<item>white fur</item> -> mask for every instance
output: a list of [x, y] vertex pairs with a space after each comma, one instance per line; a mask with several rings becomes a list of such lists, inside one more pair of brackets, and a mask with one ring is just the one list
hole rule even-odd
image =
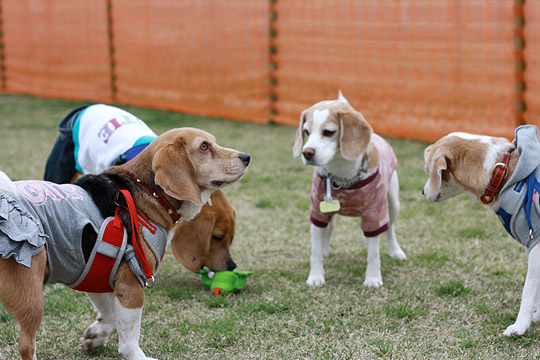
[[182, 216], [187, 221], [191, 220], [197, 216], [201, 210], [204, 205], [209, 201], [211, 195], [214, 190], [206, 189], [201, 192], [201, 200], [202, 200], [201, 204], [196, 204], [190, 201], [184, 201], [180, 208], [178, 210], [178, 214]]
[[515, 323], [507, 328], [503, 333], [505, 336], [520, 335], [524, 334], [529, 328], [532, 321], [538, 322], [540, 319], [540, 246], [536, 245], [528, 254], [528, 268], [525, 282], [522, 294], [522, 299], [520, 309]]
[[0, 194], [16, 194], [16, 191], [12, 183], [12, 181], [4, 172], [0, 171]]
[[128, 360], [156, 360], [151, 358], [146, 357], [139, 345], [140, 334], [142, 313], [142, 308], [130, 309], [123, 307], [117, 298], [113, 295], [114, 301], [114, 309], [116, 322], [116, 326], [119, 340], [119, 353]]
[[[339, 149], [337, 136], [330, 138], [321, 136], [325, 126], [325, 122], [329, 114], [329, 110], [314, 110], [312, 130], [303, 148], [314, 148], [316, 156], [311, 161], [307, 161], [303, 158], [304, 164], [314, 165], [316, 172], [323, 173], [327, 171], [340, 178], [347, 179], [355, 177], [361, 169], [365, 153], [355, 160], [347, 160], [342, 157]], [[329, 246], [331, 235], [335, 225], [335, 215], [326, 228], [321, 228], [311, 224], [311, 246], [310, 271], [306, 283], [310, 286], [317, 287], [325, 285], [325, 273], [323, 261], [329, 254]], [[398, 259], [407, 259], [405, 255], [397, 241], [394, 230], [394, 223], [399, 212], [399, 183], [397, 174], [394, 170], [388, 192], [388, 197], [390, 217], [389, 229], [386, 233], [390, 257]], [[364, 286], [379, 287], [383, 284], [380, 267], [379, 241], [381, 236], [366, 238], [368, 255]], [[348, 102], [340, 92], [337, 101]], [[331, 101], [318, 103], [330, 103]], [[372, 174], [366, 174], [367, 177]]]
[[114, 304], [113, 293], [87, 293], [87, 294], [93, 305], [98, 315], [97, 315], [96, 320], [88, 327], [84, 333], [83, 338], [80, 339], [81, 348], [86, 351], [91, 351], [103, 343], [108, 337], [114, 328], [116, 323], [114, 311]]
[[325, 123], [330, 113], [328, 109], [323, 110], [314, 110], [313, 115], [313, 120], [311, 132], [308, 137], [306, 142], [303, 147], [303, 150], [310, 148], [314, 149], [315, 155], [312, 159], [308, 160], [303, 157], [302, 158], [305, 165], [323, 166], [332, 160], [338, 149], [338, 145], [335, 136], [331, 138], [323, 136], [323, 131], [328, 130], [335, 131], [339, 130], [333, 123]]

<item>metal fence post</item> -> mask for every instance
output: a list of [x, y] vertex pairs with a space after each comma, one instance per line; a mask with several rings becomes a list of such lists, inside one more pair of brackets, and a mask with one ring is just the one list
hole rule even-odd
[[278, 68], [276, 56], [277, 52], [276, 39], [277, 35], [277, 24], [278, 14], [276, 8], [276, 4], [278, 0], [269, 0], [269, 64], [268, 62], [269, 70], [268, 78], [269, 84], [269, 118], [270, 122], [274, 122], [274, 116], [278, 114], [278, 111], [276, 106], [278, 100], [277, 89], [278, 81], [276, 75], [277, 68]]
[[525, 0], [514, 0], [514, 45], [515, 73], [515, 118], [516, 126], [524, 124], [524, 114], [527, 109], [524, 94], [526, 90], [525, 74], [526, 68], [526, 64], [524, 54], [525, 47], [524, 32], [525, 21], [524, 14], [524, 4]]
[[109, 61], [110, 67], [111, 95], [111, 99], [114, 103], [116, 100], [117, 87], [116, 80], [116, 69], [114, 40], [113, 23], [113, 15], [112, 0], [107, 0], [107, 25], [109, 48]]

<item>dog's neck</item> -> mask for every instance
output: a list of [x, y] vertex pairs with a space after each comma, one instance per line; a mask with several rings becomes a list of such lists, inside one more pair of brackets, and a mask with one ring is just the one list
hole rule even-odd
[[335, 155], [334, 159], [324, 166], [316, 166], [315, 171], [321, 175], [331, 179], [334, 184], [341, 188], [347, 188], [371, 176], [377, 171], [379, 161], [378, 152], [374, 145], [370, 143], [364, 152], [357, 159], [349, 160], [345, 159], [339, 152]]

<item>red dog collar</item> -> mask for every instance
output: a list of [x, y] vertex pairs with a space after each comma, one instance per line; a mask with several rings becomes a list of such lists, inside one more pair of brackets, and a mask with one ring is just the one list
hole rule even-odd
[[164, 196], [160, 194], [160, 192], [143, 183], [140, 179], [136, 179], [137, 183], [148, 193], [152, 195], [160, 204], [160, 205], [166, 209], [174, 224], [175, 224], [179, 221], [180, 217], [168, 200]]
[[496, 163], [492, 171], [492, 176], [490, 181], [484, 192], [480, 198], [481, 202], [487, 205], [491, 205], [500, 191], [505, 180], [506, 180], [508, 173], [508, 165], [510, 158], [510, 151], [503, 156], [502, 162]]

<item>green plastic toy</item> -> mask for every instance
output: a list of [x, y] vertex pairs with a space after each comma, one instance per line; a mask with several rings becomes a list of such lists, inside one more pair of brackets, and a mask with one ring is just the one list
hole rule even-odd
[[196, 272], [201, 275], [202, 285], [209, 286], [213, 294], [228, 293], [236, 290], [240, 290], [245, 284], [247, 280], [247, 276], [252, 275], [253, 271], [241, 271], [237, 270], [231, 271], [223, 271], [213, 272], [207, 269], [201, 269]]

